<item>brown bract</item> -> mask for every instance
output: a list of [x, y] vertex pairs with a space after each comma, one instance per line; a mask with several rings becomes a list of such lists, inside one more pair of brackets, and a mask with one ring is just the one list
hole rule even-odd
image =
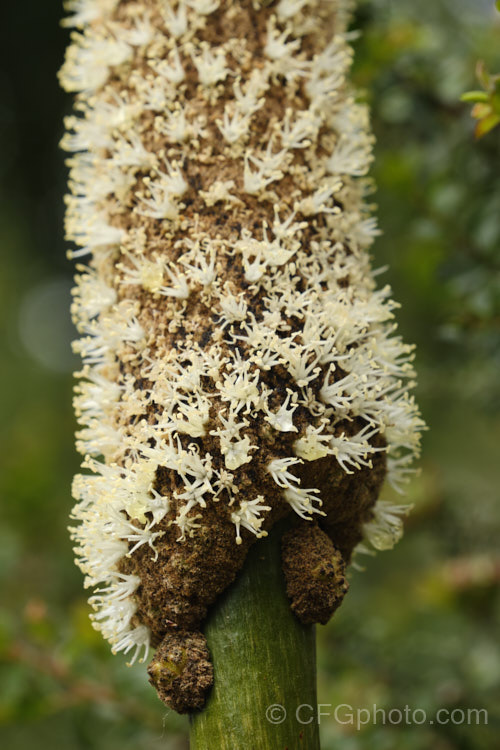
[[291, 608], [303, 624], [326, 624], [334, 612], [340, 605], [348, 589], [348, 584], [345, 577], [345, 562], [340, 552], [336, 550], [331, 540], [320, 528], [316, 522], [307, 523], [303, 522], [283, 535], [282, 544], [283, 568], [285, 574], [287, 593], [291, 601]]
[[179, 713], [184, 713], [202, 708], [204, 704], [206, 692], [213, 682], [213, 669], [205, 639], [203, 635], [195, 632], [189, 633], [169, 631], [158, 648], [153, 659], [148, 667], [148, 671], [150, 682], [155, 688], [161, 700], [168, 706]]

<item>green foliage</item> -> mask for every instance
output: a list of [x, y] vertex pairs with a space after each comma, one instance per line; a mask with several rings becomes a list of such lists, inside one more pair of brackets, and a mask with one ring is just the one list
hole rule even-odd
[[483, 61], [479, 61], [476, 67], [477, 78], [484, 89], [467, 92], [461, 96], [461, 100], [467, 102], [474, 103], [471, 114], [473, 118], [477, 120], [475, 131], [476, 138], [480, 138], [487, 134], [500, 123], [500, 75], [491, 75], [487, 70]]
[[[462, 101], [474, 104], [471, 113], [472, 117], [477, 121], [475, 129], [475, 135], [477, 139], [481, 138], [495, 128], [500, 122], [500, 74], [494, 75], [489, 73], [484, 61], [480, 60], [477, 64], [476, 69], [476, 76], [483, 90], [475, 90], [464, 93], [461, 97]], [[496, 7], [500, 12], [500, 2], [497, 0]]]
[[[500, 472], [497, 449], [500, 442], [500, 180], [500, 128], [474, 144], [472, 122], [459, 97], [473, 86], [474, 61], [482, 57], [486, 69], [498, 70], [498, 27], [493, 25], [491, 0], [362, 1], [355, 26], [364, 32], [356, 44], [355, 78], [371, 105], [377, 142], [373, 174], [383, 234], [373, 249], [376, 266], [390, 266], [379, 282], [390, 281], [402, 306], [397, 315], [404, 339], [417, 342], [418, 397], [431, 430], [425, 436], [421, 475], [412, 482], [408, 499], [416, 505], [403, 540], [396, 549], [366, 560], [366, 572], [352, 574], [350, 593], [329, 626], [319, 629], [320, 702], [333, 707], [321, 723], [322, 750], [424, 750], [489, 750], [497, 745], [500, 699], [499, 598]], [[113, 656], [89, 623], [86, 599], [67, 535], [71, 477], [79, 465], [72, 444], [70, 329], [67, 314], [72, 266], [65, 260], [61, 216], [65, 174], [57, 144], [66, 103], [54, 80], [66, 38], [59, 28], [60, 4], [30, 1], [8, 4], [11, 32], [2, 47], [12, 65], [2, 101], [2, 141], [0, 316], [5, 328], [0, 389], [1, 508], [0, 513], [0, 745], [11, 750], [62, 748], [69, 750], [187, 749], [187, 721], [165, 711], [147, 683], [143, 666], [126, 667], [122, 658]], [[333, 710], [340, 702], [356, 707], [423, 708], [432, 716], [440, 708], [488, 708], [489, 725], [364, 725], [360, 729], [334, 721]]]

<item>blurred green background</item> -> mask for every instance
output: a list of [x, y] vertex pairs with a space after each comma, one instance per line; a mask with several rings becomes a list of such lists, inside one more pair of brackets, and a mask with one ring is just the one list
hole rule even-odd
[[[375, 266], [391, 265], [385, 276], [402, 308], [398, 317], [402, 334], [418, 345], [418, 398], [430, 430], [425, 435], [421, 472], [408, 493], [415, 506], [403, 540], [396, 549], [368, 560], [365, 572], [353, 572], [350, 594], [330, 625], [319, 629], [319, 700], [323, 704], [425, 709], [431, 718], [439, 708], [486, 708], [489, 725], [366, 725], [360, 730], [325, 716], [320, 723], [324, 750], [418, 750], [431, 747], [440, 750], [497, 748], [500, 731], [500, 581], [500, 128], [476, 144], [468, 107], [458, 102], [461, 92], [475, 87], [474, 68], [478, 57], [500, 72], [500, 16], [491, 0], [362, 0], [353, 26], [364, 31], [356, 46], [355, 78], [373, 109], [373, 125], [377, 139], [375, 168], [379, 220], [384, 233], [374, 247]], [[187, 748], [187, 722], [164, 709], [147, 683], [143, 665], [128, 669], [91, 628], [81, 576], [74, 564], [66, 527], [71, 506], [70, 481], [79, 464], [72, 442], [71, 372], [75, 365], [69, 343], [73, 335], [68, 315], [72, 267], [65, 257], [62, 222], [65, 169], [58, 143], [70, 102], [58, 89], [56, 79], [67, 37], [57, 24], [62, 12], [58, 0], [25, 0], [4, 8], [0, 102], [1, 242], [0, 305], [3, 334], [0, 400], [1, 469], [0, 568], [2, 603], [0, 610], [0, 746], [9, 750], [56, 747], [107, 750]]]

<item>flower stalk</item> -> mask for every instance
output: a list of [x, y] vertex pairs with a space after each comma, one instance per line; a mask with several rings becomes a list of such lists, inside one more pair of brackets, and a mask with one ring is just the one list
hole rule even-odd
[[215, 681], [205, 709], [192, 715], [190, 723], [190, 750], [236, 750], [255, 747], [264, 750], [283, 748], [290, 750], [319, 750], [319, 728], [317, 720], [315, 625], [302, 625], [291, 611], [285, 591], [285, 582], [281, 566], [282, 535], [290, 522], [276, 524], [267, 538], [252, 548], [238, 578], [214, 606], [205, 624], [204, 631], [214, 663]]

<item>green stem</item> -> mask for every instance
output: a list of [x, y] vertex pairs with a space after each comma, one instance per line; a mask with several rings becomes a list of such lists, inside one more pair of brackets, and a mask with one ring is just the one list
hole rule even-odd
[[303, 626], [291, 611], [285, 590], [285, 584], [281, 566], [281, 536], [288, 525], [286, 521], [275, 526], [267, 538], [255, 543], [237, 580], [215, 605], [205, 625], [205, 633], [214, 663], [215, 682], [204, 710], [191, 716], [191, 750], [315, 750], [319, 750], [319, 735], [316, 714], [316, 672], [315, 631], [313, 626]]

